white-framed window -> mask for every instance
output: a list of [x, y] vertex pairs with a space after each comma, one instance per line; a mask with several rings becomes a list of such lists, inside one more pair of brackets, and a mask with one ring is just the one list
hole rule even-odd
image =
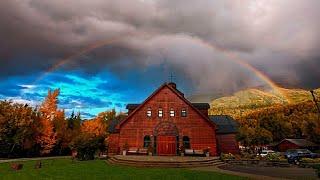
[[181, 111], [181, 116], [183, 117], [187, 117], [187, 111], [184, 107]]
[[151, 108], [148, 108], [147, 111], [146, 115], [147, 113], [147, 117], [151, 117], [152, 116], [152, 112]]
[[158, 117], [162, 118], [163, 116], [163, 109], [161, 108], [159, 108], [158, 113]]
[[175, 116], [175, 112], [173, 108], [171, 108], [169, 112], [170, 117], [174, 117]]

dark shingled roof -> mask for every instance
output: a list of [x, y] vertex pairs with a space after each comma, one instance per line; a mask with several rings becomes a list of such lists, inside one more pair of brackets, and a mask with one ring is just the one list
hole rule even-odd
[[313, 147], [320, 146], [312, 142], [305, 139], [283, 139], [282, 141], [277, 144], [278, 145], [280, 144], [284, 141], [288, 141], [301, 147]]
[[192, 105], [196, 108], [200, 110], [202, 109], [206, 110], [210, 108], [210, 105], [207, 103], [192, 103]]
[[[206, 110], [210, 108], [210, 105], [207, 103], [192, 103], [192, 105], [196, 108], [200, 110], [204, 109]], [[131, 110], [133, 110], [137, 108], [140, 104], [127, 104], [126, 109]]]
[[238, 132], [238, 128], [239, 126], [238, 122], [234, 120], [231, 116], [225, 115], [212, 115], [214, 116], [209, 116], [209, 118], [212, 122], [216, 124], [218, 129], [217, 130], [217, 134], [221, 134], [236, 133]]
[[121, 121], [114, 119], [112, 120], [111, 120], [110, 124], [109, 122], [108, 131], [110, 133], [115, 133], [116, 131], [116, 127], [119, 123]]
[[131, 110], [133, 110], [137, 108], [140, 104], [127, 104], [126, 109]]

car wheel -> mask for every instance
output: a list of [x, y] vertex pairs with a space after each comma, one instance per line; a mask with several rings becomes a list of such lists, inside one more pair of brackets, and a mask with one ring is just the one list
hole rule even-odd
[[299, 165], [300, 163], [298, 159], [294, 159], [294, 164]]

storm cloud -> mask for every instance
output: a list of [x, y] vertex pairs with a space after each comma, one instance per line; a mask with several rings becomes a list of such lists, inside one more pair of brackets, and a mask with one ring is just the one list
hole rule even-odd
[[123, 72], [166, 64], [179, 76], [184, 76], [198, 92], [206, 93], [212, 91], [235, 91], [243, 88], [264, 85], [263, 81], [256, 77], [253, 72], [247, 69], [225, 54], [231, 53], [260, 70], [280, 85], [287, 87], [296, 87], [311, 88], [320, 86], [320, 82], [312, 81], [320, 78], [320, 71], [315, 67], [320, 67], [320, 20], [320, 0], [223, 0], [219, 1], [205, 0], [194, 1], [178, 0], [174, 1], [166, 0], [67, 0], [1, 0], [0, 5], [0, 79], [15, 75], [40, 73], [45, 71], [61, 59], [97, 42], [112, 40], [112, 43], [96, 49], [66, 64], [63, 68], [70, 69], [82, 69], [88, 73], [98, 73], [107, 67], [120, 76]]

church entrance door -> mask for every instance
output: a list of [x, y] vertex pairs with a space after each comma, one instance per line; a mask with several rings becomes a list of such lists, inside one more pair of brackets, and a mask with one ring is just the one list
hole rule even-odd
[[176, 136], [158, 136], [157, 139], [157, 151], [158, 155], [176, 155], [177, 150], [176, 147], [177, 147], [176, 140], [177, 139]]

